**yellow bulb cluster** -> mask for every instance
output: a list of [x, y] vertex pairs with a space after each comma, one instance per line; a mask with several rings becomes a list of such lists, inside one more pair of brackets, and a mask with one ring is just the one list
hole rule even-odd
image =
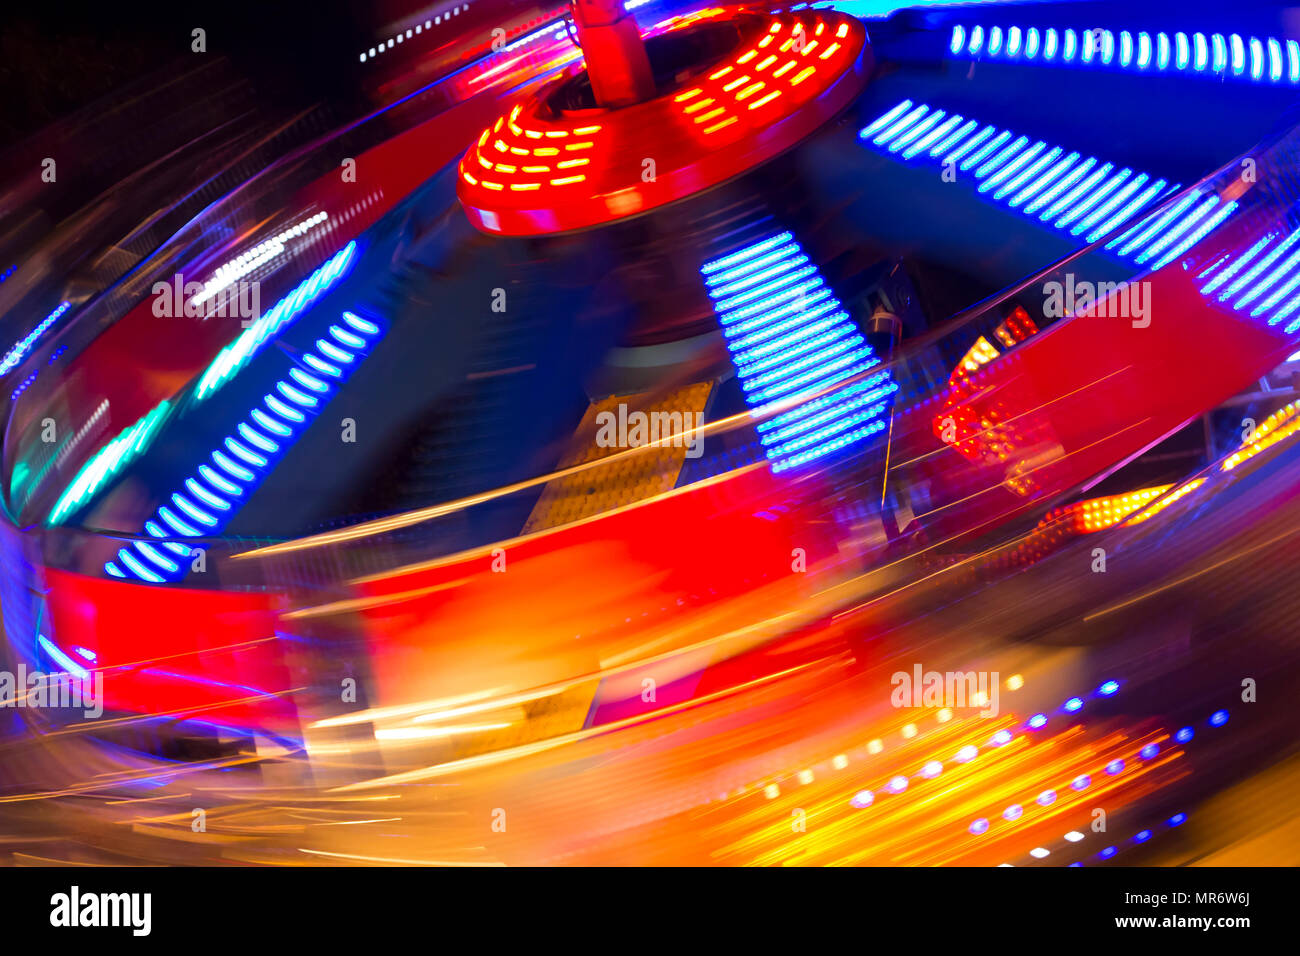
[[1244, 442], [1242, 448], [1226, 459], [1221, 466], [1224, 471], [1230, 471], [1241, 463], [1286, 439], [1300, 431], [1300, 418], [1295, 417], [1300, 410], [1300, 401], [1288, 404], [1265, 419], [1255, 430], [1248, 441]]
[[1170, 489], [1173, 485], [1163, 485], [1120, 495], [1093, 499], [1068, 506], [1065, 513], [1073, 516], [1076, 530], [1087, 533], [1105, 529], [1118, 523]]

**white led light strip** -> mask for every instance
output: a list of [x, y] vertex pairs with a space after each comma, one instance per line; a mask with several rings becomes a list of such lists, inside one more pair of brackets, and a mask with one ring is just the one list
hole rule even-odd
[[378, 44], [359, 54], [359, 62], [364, 63], [399, 44], [434, 27], [450, 20], [454, 16], [458, 16], [461, 12], [469, 10], [469, 4], [465, 3], [456, 6], [430, 19], [426, 19], [423, 24], [418, 24], [404, 31], [400, 31], [386, 41], [382, 41]]

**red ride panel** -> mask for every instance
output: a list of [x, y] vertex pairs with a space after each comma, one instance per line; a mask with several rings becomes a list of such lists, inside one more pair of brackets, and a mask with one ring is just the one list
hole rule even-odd
[[102, 673], [106, 713], [155, 714], [289, 735], [298, 734], [296, 707], [290, 694], [291, 682], [284, 655], [285, 639], [276, 636], [278, 596], [160, 587], [46, 569], [49, 592], [46, 598], [52, 629], [46, 636], [68, 652], [72, 642], [96, 653], [94, 668]]
[[[1136, 328], [1130, 318], [1110, 315], [1117, 307], [1065, 319], [983, 367], [942, 396], [902, 412], [896, 422], [896, 460], [924, 457], [917, 470], [929, 483], [930, 515], [919, 515], [935, 541], [959, 533], [987, 530], [1017, 513], [1111, 471], [1266, 373], [1286, 357], [1289, 348], [1285, 334], [1211, 304], [1199, 291], [1193, 277], [1175, 264], [1149, 276], [1149, 325]], [[945, 417], [974, 424], [951, 447], [940, 439]], [[1010, 452], [1006, 461], [998, 459], [998, 450]]]

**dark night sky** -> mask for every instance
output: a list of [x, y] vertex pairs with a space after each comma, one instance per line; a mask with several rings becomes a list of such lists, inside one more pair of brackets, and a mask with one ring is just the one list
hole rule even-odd
[[380, 18], [371, 4], [333, 0], [265, 0], [259, 4], [243, 0], [202, 1], [167, 5], [131, 2], [76, 6], [52, 0], [37, 0], [8, 4], [0, 15], [0, 150], [50, 123], [111, 93], [124, 84], [190, 58], [191, 31], [198, 26], [206, 30], [209, 55], [226, 55], [273, 105], [289, 109], [313, 101], [351, 95], [355, 87], [348, 64], [353, 62], [358, 37], [369, 35]]

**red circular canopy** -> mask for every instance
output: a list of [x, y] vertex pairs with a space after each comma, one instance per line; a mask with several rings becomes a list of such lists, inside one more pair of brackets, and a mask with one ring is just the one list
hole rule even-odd
[[863, 26], [854, 18], [828, 9], [762, 15], [714, 8], [677, 20], [668, 30], [697, 28], [702, 20], [730, 19], [741, 29], [738, 47], [715, 64], [657, 98], [625, 108], [558, 111], [547, 103], [552, 94], [581, 70], [576, 68], [510, 110], [484, 131], [460, 163], [457, 193], [471, 221], [484, 232], [507, 235], [540, 235], [584, 228], [635, 215], [706, 189], [750, 169], [797, 143], [839, 112], [860, 92], [872, 61]]

